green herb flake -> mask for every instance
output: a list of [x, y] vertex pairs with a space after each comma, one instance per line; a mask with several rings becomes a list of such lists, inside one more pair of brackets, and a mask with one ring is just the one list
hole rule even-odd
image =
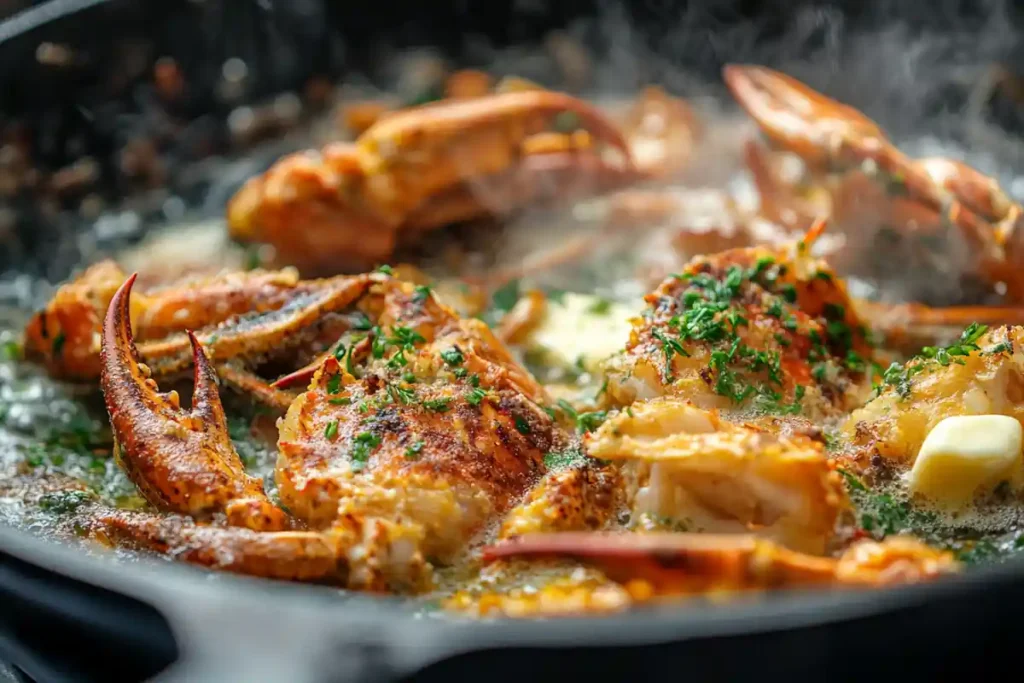
[[22, 357], [20, 345], [15, 341], [11, 340], [0, 345], [0, 360], [7, 361], [17, 361]]
[[424, 303], [431, 295], [432, 291], [431, 287], [427, 285], [419, 285], [415, 287], [413, 299], [414, 302], [420, 304]]
[[464, 361], [464, 357], [460, 350], [456, 347], [452, 347], [441, 352], [441, 357], [447, 365], [454, 367], [462, 365]]
[[418, 458], [424, 447], [425, 443], [421, 440], [406, 448], [404, 455], [406, 459], [414, 460]]
[[336, 438], [338, 431], [338, 421], [332, 421], [327, 424], [324, 432], [325, 438], [332, 441]]
[[358, 434], [354, 437], [355, 444], [352, 449], [351, 456], [353, 463], [363, 464], [367, 461], [372, 450], [381, 444], [381, 439], [370, 431], [365, 431]]
[[576, 419], [577, 429], [582, 433], [590, 432], [601, 426], [607, 418], [607, 411], [592, 411], [594, 412], [580, 413]]
[[443, 398], [426, 400], [422, 402], [423, 407], [433, 412], [443, 413], [450, 409], [451, 398], [447, 397]]
[[512, 309], [519, 299], [521, 295], [519, 280], [513, 280], [496, 290], [492, 295], [491, 308], [501, 312], [506, 312]]
[[609, 313], [613, 304], [609, 299], [599, 298], [588, 307], [588, 312], [597, 315], [605, 315]]
[[577, 449], [570, 449], [570, 450], [551, 452], [544, 456], [544, 464], [547, 469], [556, 471], [570, 469], [586, 464], [588, 457]]
[[[52, 355], [58, 358], [61, 354], [66, 342], [66, 337], [63, 331], [61, 331], [54, 337], [52, 344]], [[212, 339], [210, 343], [213, 343]]]
[[527, 435], [531, 433], [530, 425], [525, 419], [519, 416], [514, 416], [514, 424], [517, 430], [520, 434]]

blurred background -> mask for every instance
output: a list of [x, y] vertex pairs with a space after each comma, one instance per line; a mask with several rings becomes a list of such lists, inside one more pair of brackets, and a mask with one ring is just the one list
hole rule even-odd
[[[757, 62], [785, 69], [815, 87], [860, 107], [899, 140], [926, 131], [947, 140], [997, 149], [1002, 158], [976, 164], [993, 173], [1024, 160], [1015, 135], [1021, 125], [1024, 61], [1019, 3], [963, 0], [847, 2], [723, 0], [630, 2], [517, 0], [355, 3], [326, 0], [51, 0], [47, 2], [1, 1], [0, 49], [0, 269], [61, 279], [93, 249], [138, 239], [149, 225], [186, 218], [217, 217], [231, 191], [282, 153], [332, 137], [331, 121], [349, 86], [394, 93], [411, 102], [431, 99], [436, 65], [481, 67], [499, 75], [512, 74], [581, 94], [632, 92], [650, 82], [687, 97], [721, 94], [719, 72], [724, 62]], [[67, 239], [87, 231], [89, 239]]]

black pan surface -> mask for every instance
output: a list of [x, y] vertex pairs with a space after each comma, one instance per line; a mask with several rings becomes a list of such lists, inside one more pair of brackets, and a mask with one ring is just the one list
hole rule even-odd
[[[1024, 604], [1024, 563], [987, 567], [938, 584], [866, 593], [803, 593], [744, 600], [727, 605], [696, 604], [598, 619], [468, 622], [437, 616], [415, 616], [399, 601], [210, 573], [154, 559], [129, 564], [53, 544], [12, 528], [0, 527], [0, 658], [16, 665], [32, 680], [284, 681], [522, 679], [586, 678], [643, 680], [669, 677], [703, 681], [810, 679], [863, 681], [881, 675], [913, 680], [986, 680], [1019, 667], [1019, 606]], [[208, 70], [228, 52], [282, 50], [289, 56], [266, 68], [250, 96], [257, 99], [316, 73], [335, 75], [373, 63], [376, 43], [435, 45], [457, 56], [465, 33], [482, 33], [498, 44], [535, 43], [542, 32], [582, 15], [628, 19], [632, 44], [660, 57], [647, 65], [654, 76], [685, 62], [690, 72], [712, 80], [724, 61], [788, 62], [804, 52], [816, 54], [858, 45], [845, 34], [900, 26], [911, 37], [922, 32], [949, 33], [942, 51], [986, 59], [1017, 63], [1014, 3], [878, 3], [748, 2], [650, 3], [623, 8], [606, 3], [570, 2], [521, 8], [522, 3], [488, 3], [487, 11], [465, 3], [374, 3], [374, 8], [334, 2], [239, 2], [84, 2], [72, 19], [54, 18], [77, 3], [51, 3], [55, 15], [1, 34], [0, 55], [5, 61], [0, 103], [6, 115], [57, 121], [54, 136], [84, 130], [88, 151], [101, 156], [117, 146], [114, 131], [75, 119], [75, 102], [126, 99], [126, 92], [97, 92], [97, 74], [109, 69], [115, 54], [102, 48], [112, 35], [147, 34], [164, 50], [178, 53], [197, 86], [183, 106], [197, 119], [218, 114]], [[79, 224], [54, 222], [20, 205], [15, 248], [5, 249], [0, 267], [62, 279], [76, 265], [77, 253], [51, 249]], [[946, 115], [963, 107], [969, 90], [951, 69], [949, 76], [910, 105], [895, 127], [911, 128], [926, 117], [938, 117], [940, 133], [971, 138]], [[31, 54], [42, 37], [88, 47], [94, 57], [87, 69], [70, 74], [40, 74]], [[985, 115], [1000, 124], [1016, 126], [1015, 111], [986, 100]], [[594, 32], [598, 43], [620, 45], [615, 21]], [[269, 12], [276, 30], [258, 22], [227, 40], [228, 28], [240, 26]], [[61, 166], [70, 152], [54, 144], [45, 164]], [[105, 191], [115, 196], [123, 190], [114, 172], [104, 173]], [[849, 89], [870, 80], [870, 67], [851, 73]], [[992, 152], [1010, 164], [1023, 158], [1009, 146]], [[869, 113], [886, 107], [885, 97], [860, 99]], [[983, 40], [995, 21], [1006, 23], [992, 41]], [[844, 77], [833, 78], [833, 92], [842, 91]]]

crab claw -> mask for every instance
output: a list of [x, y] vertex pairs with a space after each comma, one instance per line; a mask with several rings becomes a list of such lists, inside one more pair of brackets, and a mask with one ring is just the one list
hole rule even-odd
[[160, 393], [147, 365], [142, 364], [132, 336], [129, 314], [131, 288], [137, 276], [133, 273], [114, 294], [104, 320], [101, 356], [101, 384], [116, 443], [116, 455], [123, 468], [147, 499], [159, 509], [205, 518], [217, 513], [226, 514], [230, 523], [258, 530], [287, 528], [287, 517], [268, 500], [260, 480], [247, 475], [228, 435], [227, 423], [217, 390], [217, 376], [196, 337], [189, 331], [194, 363], [193, 409], [189, 412], [182, 409], [176, 392]]
[[759, 125], [767, 136], [777, 145], [797, 154], [811, 164], [826, 165], [831, 162], [838, 145], [843, 141], [854, 140], [861, 142], [876, 140], [880, 146], [889, 144], [885, 135], [879, 126], [854, 108], [842, 104], [815, 91], [792, 77], [765, 67], [749, 65], [726, 65], [723, 70], [724, 81], [737, 101]]
[[934, 550], [912, 539], [894, 537], [883, 542], [863, 541], [852, 546], [839, 559], [802, 554], [753, 536], [682, 533], [627, 534], [623, 533], [553, 533], [519, 537], [485, 549], [484, 561], [512, 558], [572, 558], [598, 567], [613, 581], [633, 586], [634, 598], [694, 593], [714, 589], [758, 589], [803, 587], [821, 585], [868, 587], [930, 579], [956, 570], [958, 566], [949, 553]]

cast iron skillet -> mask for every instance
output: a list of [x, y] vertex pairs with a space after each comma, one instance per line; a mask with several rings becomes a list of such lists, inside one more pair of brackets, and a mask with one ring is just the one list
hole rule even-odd
[[[0, 527], [0, 656], [37, 681], [133, 681], [153, 678], [165, 681], [210, 681], [459, 680], [477, 678], [508, 680], [590, 677], [604, 679], [773, 680], [783, 678], [861, 681], [889, 673], [914, 680], [981, 680], [1000, 672], [1019, 672], [1019, 611], [1024, 602], [1024, 563], [985, 568], [934, 584], [863, 593], [809, 592], [744, 599], [725, 605], [691, 604], [594, 619], [476, 622], [413, 615], [402, 601], [209, 572], [152, 558], [127, 564]], [[521, 40], [574, 12], [593, 10], [585, 3], [562, 3], [558, 12], [533, 13], [525, 24], [509, 23], [509, 6], [492, 2], [491, 12], [475, 12], [476, 25], [456, 8], [418, 8], [420, 20], [433, 10], [460, 20], [440, 22], [447, 34], [427, 34], [427, 41], [440, 44], [465, 30], [491, 31], [498, 42]], [[4, 108], [46, 112], [74, 101], [75, 89], [5, 69]], [[766, 5], [738, 2], [700, 4], [710, 29], [753, 16], [763, 21], [753, 35], [780, 29], [797, 3]], [[170, 25], [171, 3], [91, 2], [78, 5], [120, 6], [125, 11], [94, 24], [84, 9], [77, 15], [93, 43], [102, 43], [102, 26], [138, 27], [140, 12], [157, 25]], [[335, 74], [329, 36], [313, 31], [289, 71], [275, 74], [283, 82], [313, 68]], [[695, 41], [690, 56], [713, 73], [731, 54], [707, 56], [710, 40]], [[352, 12], [341, 20], [342, 31], [359, 34], [372, 20]], [[309, 2], [289, 5], [335, 17], [340, 3]], [[424, 23], [407, 21], [396, 42], [414, 42]], [[929, 3], [923, 18], [934, 19], [958, 3]], [[0, 25], [0, 43], [26, 31], [26, 26]], [[29, 253], [49, 267], [44, 244], [30, 245]], [[66, 40], [73, 33], [66, 22], [53, 31]], [[55, 17], [76, 3], [56, 2]], [[204, 108], [201, 91], [188, 105]], [[358, 60], [360, 44], [354, 42], [349, 57]], [[52, 278], [59, 278], [61, 268], [46, 267]], [[8, 54], [5, 65], [24, 66]], [[281, 82], [263, 84], [271, 91]]]
[[601, 618], [483, 622], [415, 617], [398, 600], [205, 572], [192, 567], [152, 559], [129, 567], [0, 527], [0, 654], [38, 681], [142, 680], [161, 672], [160, 681], [289, 681], [295, 683], [361, 680], [544, 680], [567, 676], [605, 680], [664, 680], [665, 676], [696, 681], [781, 680], [865, 681], [886, 673], [907, 680], [980, 680], [1019, 668], [1019, 613], [1024, 600], [1024, 567], [1016, 564], [988, 568], [937, 583], [873, 592], [808, 592], [744, 600], [728, 605], [693, 604]]

